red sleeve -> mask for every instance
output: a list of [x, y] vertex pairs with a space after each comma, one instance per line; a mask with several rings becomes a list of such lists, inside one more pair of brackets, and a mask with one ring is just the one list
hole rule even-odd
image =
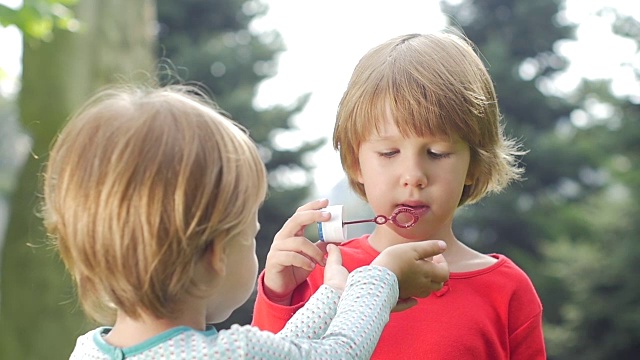
[[252, 321], [252, 325], [264, 330], [276, 333], [280, 331], [297, 311], [304, 306], [304, 305], [322, 283], [317, 284], [316, 278], [323, 279], [323, 267], [316, 267], [307, 280], [299, 285], [294, 291], [292, 298], [292, 303], [289, 307], [273, 303], [265, 294], [264, 289], [264, 271], [260, 274], [257, 284], [257, 293]]
[[526, 273], [509, 260], [505, 267], [510, 267], [515, 275], [511, 277], [515, 280], [514, 287], [515, 288], [509, 301], [509, 339], [510, 357], [513, 359], [519, 359], [546, 360], [546, 352], [543, 332], [542, 319], [543, 307], [532, 282]]
[[[295, 289], [292, 295], [291, 306], [286, 306], [278, 305], [269, 300], [265, 294], [264, 289], [264, 271], [260, 274], [257, 284], [257, 294], [254, 306], [252, 325], [264, 330], [270, 331], [276, 333], [280, 331], [291, 317], [300, 309], [323, 283], [324, 273], [324, 268], [318, 265], [310, 274], [308, 278]], [[365, 235], [359, 238], [352, 239], [341, 244], [340, 245], [342, 256], [343, 266], [350, 272], [359, 267], [370, 264], [379, 253], [369, 247], [367, 240], [369, 235]], [[366, 249], [362, 248], [366, 245]]]
[[542, 312], [539, 312], [536, 316], [532, 318], [514, 333], [510, 337], [510, 358], [516, 359], [547, 360], [542, 325]]

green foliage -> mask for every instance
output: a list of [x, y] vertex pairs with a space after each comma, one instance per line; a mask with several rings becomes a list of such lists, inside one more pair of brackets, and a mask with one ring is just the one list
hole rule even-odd
[[[522, 160], [526, 170], [526, 180], [513, 185], [502, 194], [484, 199], [481, 203], [464, 209], [460, 215], [457, 230], [461, 237], [482, 251], [506, 253], [527, 271], [537, 288], [544, 306], [545, 335], [549, 359], [635, 359], [640, 349], [640, 286], [635, 277], [640, 270], [640, 245], [637, 240], [639, 208], [640, 169], [634, 168], [640, 153], [640, 108], [637, 97], [616, 98], [612, 95], [609, 82], [585, 82], [569, 96], [559, 97], [543, 91], [557, 72], [563, 70], [567, 62], [554, 52], [556, 41], [572, 37], [572, 27], [553, 22], [561, 4], [554, 0], [529, 1], [519, 0], [476, 0], [443, 7], [478, 46], [486, 59], [497, 89], [500, 106], [507, 124], [507, 132], [518, 136], [529, 153]], [[612, 28], [623, 36], [637, 40], [640, 29], [639, 21], [605, 8], [600, 14], [618, 16]], [[523, 76], [520, 70], [524, 63], [532, 66], [534, 73]]]
[[[558, 136], [555, 130], [558, 122], [568, 119], [573, 106], [564, 99], [549, 97], [540, 91], [538, 83], [566, 66], [566, 61], [552, 51], [555, 41], [572, 36], [572, 28], [555, 24], [552, 17], [559, 10], [556, 0], [547, 0], [532, 2], [513, 0], [480, 0], [476, 1], [465, 1], [454, 6], [443, 5], [443, 11], [452, 16], [452, 23], [461, 25], [465, 33], [478, 47], [486, 62], [495, 84], [502, 113], [506, 123], [506, 133], [521, 140], [524, 148], [531, 151], [522, 158], [522, 164], [526, 169], [525, 181], [514, 184], [501, 194], [484, 199], [481, 203], [464, 210], [456, 227], [460, 233], [479, 234], [472, 238], [475, 247], [483, 251], [537, 255], [539, 241], [550, 237], [548, 229], [537, 223], [570, 199], [561, 190], [564, 184], [576, 182], [580, 168], [590, 165], [588, 159], [577, 159], [576, 156], [584, 157], [582, 152], [570, 151], [569, 141]], [[530, 61], [536, 64], [537, 71], [533, 78], [524, 80], [520, 75], [519, 68], [524, 61]], [[518, 263], [528, 260], [515, 258]]]
[[585, 110], [597, 103], [610, 105], [614, 111], [604, 119], [588, 112], [588, 119], [580, 133], [584, 141], [593, 144], [591, 152], [597, 152], [606, 181], [602, 189], [574, 207], [583, 215], [585, 231], [580, 237], [560, 239], [545, 246], [546, 261], [549, 278], [553, 278], [564, 290], [563, 301], [558, 304], [557, 314], [547, 322], [548, 340], [551, 355], [559, 359], [631, 359], [636, 358], [640, 348], [640, 286], [636, 278], [640, 268], [640, 245], [637, 240], [640, 229], [637, 219], [640, 215], [640, 170], [631, 165], [640, 162], [640, 149], [638, 142], [640, 135], [640, 105], [611, 96], [608, 81], [602, 82], [585, 82], [578, 92], [581, 96]]
[[[15, 110], [13, 105], [6, 99], [0, 96], [0, 201], [9, 194], [14, 187], [15, 183], [16, 162], [15, 139], [15, 134], [19, 132], [15, 115]], [[0, 229], [2, 229], [1, 224]]]
[[78, 31], [79, 24], [71, 7], [79, 0], [25, 0], [21, 8], [16, 9], [0, 4], [0, 25], [6, 27], [12, 25], [16, 25], [27, 38], [46, 41], [51, 41], [54, 28], [71, 31]]
[[[572, 239], [562, 239], [548, 244], [545, 250], [548, 264], [546, 272], [561, 283], [565, 293], [564, 300], [560, 306], [560, 319], [548, 322], [546, 327], [549, 351], [555, 357], [565, 359], [634, 359], [640, 350], [640, 312], [637, 307], [640, 302], [640, 291], [636, 277], [640, 270], [640, 247], [637, 243], [637, 235], [640, 231], [637, 221], [639, 215], [637, 203], [638, 197], [637, 191], [622, 190], [617, 183], [585, 204], [583, 210], [587, 218], [592, 222], [590, 238]], [[622, 199], [614, 194], [621, 191], [628, 195]]]

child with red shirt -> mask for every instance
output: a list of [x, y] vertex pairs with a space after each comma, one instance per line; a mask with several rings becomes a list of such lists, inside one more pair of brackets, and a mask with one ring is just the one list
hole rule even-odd
[[[390, 222], [377, 226], [371, 234], [342, 243], [340, 247], [344, 266], [350, 271], [370, 263], [381, 251], [395, 244], [437, 239], [446, 241], [447, 249], [443, 254], [450, 271], [449, 278], [440, 289], [434, 279], [431, 296], [417, 300], [418, 304], [405, 311], [392, 313], [371, 359], [527, 359], [546, 359], [542, 327], [542, 305], [530, 279], [520, 268], [504, 255], [480, 253], [461, 242], [452, 231], [452, 224], [456, 210], [463, 205], [474, 203], [490, 192], [501, 191], [509, 182], [519, 179], [523, 168], [517, 167], [517, 157], [524, 154], [517, 143], [504, 135], [492, 80], [470, 42], [461, 35], [444, 31], [436, 34], [411, 34], [394, 38], [370, 50], [358, 63], [340, 103], [334, 133], [334, 147], [340, 152], [341, 160], [351, 186], [371, 207], [374, 213], [388, 216], [401, 207], [410, 207], [421, 216], [416, 225], [405, 229]], [[291, 259], [300, 255], [310, 261], [318, 255], [308, 241], [287, 242], [283, 241], [272, 244], [264, 270], [259, 279], [253, 325], [276, 333], [322, 284], [323, 269]], [[326, 199], [309, 205], [313, 210], [328, 206]]]

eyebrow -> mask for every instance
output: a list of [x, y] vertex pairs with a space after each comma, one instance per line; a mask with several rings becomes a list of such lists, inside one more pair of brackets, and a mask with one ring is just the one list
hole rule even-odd
[[[413, 135], [413, 136], [427, 139], [434, 142], [441, 142], [454, 143], [458, 140], [461, 138], [450, 137], [446, 136], [424, 135], [426, 136], [418, 135]], [[368, 141], [376, 141], [395, 140], [405, 138], [401, 134], [387, 135], [381, 135], [374, 133], [368, 138]]]
[[[417, 136], [419, 137], [426, 138], [428, 143], [435, 145], [436, 144], [444, 144], [457, 147], [461, 144], [466, 144], [466, 142], [459, 137], [455, 138], [451, 138], [444, 136], [425, 136], [427, 137]], [[386, 141], [398, 141], [403, 139], [402, 135], [398, 134], [399, 135], [382, 135], [384, 136], [377, 135], [373, 135], [368, 139], [366, 141], [374, 144], [378, 143], [382, 143]]]
[[370, 136], [368, 140], [366, 141], [375, 142], [386, 141], [391, 140], [395, 140], [403, 137], [399, 134], [394, 136], [386, 135], [383, 136], [375, 135]]

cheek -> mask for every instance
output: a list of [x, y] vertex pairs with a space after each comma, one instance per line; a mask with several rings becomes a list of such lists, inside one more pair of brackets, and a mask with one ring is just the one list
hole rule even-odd
[[376, 159], [370, 155], [364, 155], [360, 154], [358, 158], [357, 169], [356, 173], [358, 182], [362, 184], [366, 182], [370, 182], [376, 178], [380, 170], [376, 168]]
[[258, 274], [258, 270], [259, 266], [257, 257], [258, 256], [254, 255], [252, 261], [252, 277], [253, 279], [257, 279]]
[[246, 302], [251, 295], [256, 285], [258, 274], [258, 261], [257, 256], [253, 255], [251, 259], [247, 259], [246, 268], [246, 272], [244, 276], [244, 280], [246, 285], [243, 296], [243, 303]]
[[252, 247], [251, 251], [247, 251], [246, 256], [243, 260], [242, 264], [246, 264], [246, 278], [253, 280], [252, 286], [255, 285], [255, 280], [257, 279], [258, 271], [258, 261], [255, 249], [255, 247]]

